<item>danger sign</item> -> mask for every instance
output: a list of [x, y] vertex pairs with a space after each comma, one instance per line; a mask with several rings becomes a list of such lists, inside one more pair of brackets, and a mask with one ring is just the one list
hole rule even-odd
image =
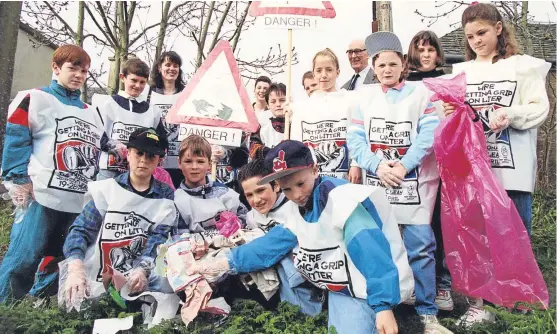
[[251, 133], [258, 131], [259, 124], [245, 88], [242, 82], [236, 60], [230, 45], [227, 40], [221, 40], [209, 54], [205, 61], [195, 74], [178, 99], [168, 112], [167, 117], [167, 122], [174, 123], [189, 124], [222, 128], [237, 129]]

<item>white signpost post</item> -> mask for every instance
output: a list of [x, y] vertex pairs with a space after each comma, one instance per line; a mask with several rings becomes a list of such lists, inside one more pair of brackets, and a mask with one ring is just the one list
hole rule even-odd
[[[288, 29], [287, 81], [287, 101], [291, 101], [291, 80], [292, 46], [292, 29], [316, 29], [319, 23], [320, 18], [333, 18], [337, 15], [330, 1], [255, 1], [250, 5], [249, 14], [253, 16], [263, 16], [263, 23], [265, 28], [280, 29]], [[290, 119], [288, 114], [285, 119], [284, 136], [285, 140], [289, 139], [290, 131]]]

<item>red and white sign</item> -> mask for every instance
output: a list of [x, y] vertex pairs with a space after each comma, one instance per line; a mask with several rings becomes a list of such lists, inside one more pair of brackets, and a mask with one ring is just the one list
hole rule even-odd
[[282, 1], [253, 1], [248, 12], [252, 16], [277, 15], [291, 15], [314, 16], [325, 18], [333, 18], [336, 16], [336, 12], [333, 7], [330, 1], [292, 1], [288, 2]]
[[259, 125], [247, 92], [242, 82], [235, 57], [228, 41], [222, 39], [209, 54], [201, 66], [197, 71], [167, 115], [167, 122], [218, 128], [223, 131], [236, 129], [251, 133], [257, 131]]

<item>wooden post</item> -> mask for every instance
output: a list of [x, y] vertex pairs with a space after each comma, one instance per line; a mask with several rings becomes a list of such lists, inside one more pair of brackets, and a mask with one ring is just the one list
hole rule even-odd
[[213, 182], [216, 181], [217, 165], [217, 161], [215, 160], [212, 161], [211, 172], [211, 178]]
[[377, 30], [380, 31], [388, 31], [393, 32], [392, 15], [392, 9], [390, 1], [374, 1], [377, 25], [378, 25]]
[[[292, 51], [292, 29], [288, 29], [288, 43], [287, 66], [287, 102], [291, 105], [291, 83]], [[284, 140], [290, 140], [290, 114], [285, 115], [284, 136]]]

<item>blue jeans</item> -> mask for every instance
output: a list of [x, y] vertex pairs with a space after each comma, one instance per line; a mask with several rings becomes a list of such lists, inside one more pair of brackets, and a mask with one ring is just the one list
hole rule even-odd
[[279, 289], [281, 301], [285, 301], [293, 305], [300, 307], [302, 312], [307, 315], [314, 316], [318, 315], [322, 310], [322, 301], [320, 300], [321, 292], [318, 288], [311, 285], [311, 283], [307, 282], [295, 267], [291, 254], [290, 254], [284, 258], [277, 267], [277, 271], [279, 275], [280, 283], [280, 287]]
[[428, 223], [423, 225], [402, 225], [402, 235], [404, 244], [407, 250], [409, 262], [414, 275], [416, 300], [415, 305], [416, 312], [420, 315], [437, 315], [438, 309], [434, 301], [436, 296], [435, 253], [436, 246], [435, 239], [431, 226]]
[[452, 284], [452, 280], [445, 260], [445, 256], [443, 239], [442, 235], [441, 216], [441, 185], [438, 191], [433, 213], [432, 216], [431, 228], [432, 228], [435, 238], [436, 244], [435, 256], [436, 268], [436, 283], [437, 289], [442, 290], [451, 290]]
[[[9, 247], [0, 267], [0, 303], [10, 298], [17, 300], [21, 299], [29, 292], [34, 282], [35, 273], [43, 256], [50, 255], [55, 257], [62, 256], [62, 247], [69, 228], [78, 214], [58, 211], [43, 206], [33, 200], [25, 212], [21, 222], [13, 225], [11, 230]], [[37, 276], [43, 282], [37, 282], [34, 292], [38, 296], [41, 291], [48, 288], [49, 283], [57, 282], [57, 273]]]
[[333, 292], [329, 292], [328, 297], [328, 324], [329, 330], [333, 325], [338, 334], [378, 334], [375, 322], [376, 317], [375, 313], [367, 303], [366, 300], [350, 297], [343, 294]]
[[513, 202], [520, 216], [527, 231], [529, 236], [531, 235], [532, 225], [532, 194], [528, 192], [509, 190], [507, 190], [507, 194]]

